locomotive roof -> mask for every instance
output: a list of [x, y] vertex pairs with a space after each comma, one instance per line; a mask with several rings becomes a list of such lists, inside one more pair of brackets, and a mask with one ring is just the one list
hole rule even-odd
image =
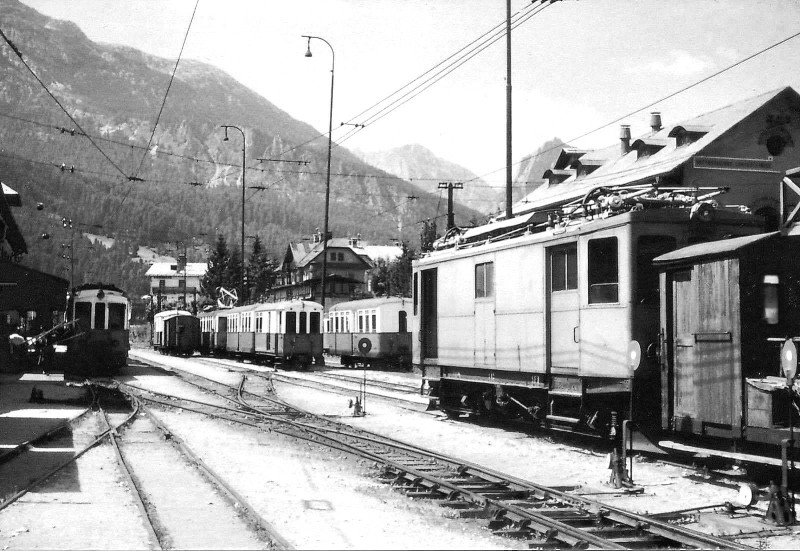
[[127, 296], [125, 292], [121, 289], [112, 284], [108, 284], [102, 283], [96, 282], [98, 283], [88, 283], [77, 286], [74, 290], [77, 293], [84, 291], [99, 291], [99, 290], [115, 292], [122, 294], [123, 296]]
[[744, 249], [757, 244], [762, 244], [766, 241], [780, 235], [779, 231], [767, 233], [733, 238], [692, 245], [667, 253], [655, 258], [652, 262], [656, 265], [665, 265], [679, 263], [706, 257], [719, 257], [732, 256]]

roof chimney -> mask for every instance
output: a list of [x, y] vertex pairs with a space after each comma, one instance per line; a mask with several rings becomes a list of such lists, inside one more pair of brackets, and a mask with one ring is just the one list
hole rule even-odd
[[620, 131], [621, 153], [623, 155], [627, 154], [630, 150], [630, 142], [631, 138], [630, 127], [629, 125], [620, 125]]
[[662, 126], [661, 113], [659, 112], [651, 112], [650, 117], [650, 125], [653, 132], [657, 132], [657, 131], [661, 130]]

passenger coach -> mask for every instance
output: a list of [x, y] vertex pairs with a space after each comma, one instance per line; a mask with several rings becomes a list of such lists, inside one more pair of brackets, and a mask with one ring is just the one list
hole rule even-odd
[[201, 336], [201, 348], [220, 355], [228, 354], [258, 360], [304, 366], [312, 363], [323, 364], [321, 322], [322, 306], [314, 301], [291, 300], [272, 303], [262, 303], [206, 312], [200, 314]]
[[410, 366], [411, 356], [411, 332], [408, 324], [411, 302], [409, 298], [395, 297], [382, 297], [340, 303], [331, 307], [325, 318], [324, 348], [327, 353], [341, 357], [341, 361], [344, 366], [351, 366], [358, 362], [370, 364], [393, 365], [406, 367]]

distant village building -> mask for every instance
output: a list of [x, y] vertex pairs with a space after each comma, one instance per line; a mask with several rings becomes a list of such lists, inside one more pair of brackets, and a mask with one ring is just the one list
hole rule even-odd
[[[744, 100], [685, 121], [673, 123], [656, 111], [650, 115], [651, 132], [633, 139], [628, 125], [621, 125], [618, 143], [603, 149], [591, 150], [563, 147], [555, 163], [541, 177], [546, 181], [513, 207], [514, 216], [539, 211], [584, 197], [588, 192], [599, 187], [656, 184], [660, 187], [730, 187], [730, 191], [715, 198], [721, 205], [741, 205], [764, 217], [767, 230], [776, 229], [785, 214], [780, 213], [781, 182], [787, 170], [800, 166], [800, 95], [789, 86]], [[785, 211], [796, 201], [796, 195], [792, 194]]]
[[173, 306], [188, 309], [192, 308], [197, 302], [198, 295], [201, 291], [200, 286], [201, 279], [205, 276], [208, 268], [207, 263], [187, 263], [181, 259], [175, 262], [154, 262], [145, 274], [150, 280], [150, 292], [153, 303], [158, 309], [169, 306]]
[[[360, 236], [349, 238], [332, 238], [328, 240], [327, 249], [326, 284], [326, 308], [345, 301], [373, 296], [370, 284], [370, 275], [378, 260], [383, 259], [390, 262], [402, 256], [402, 248], [398, 245], [371, 245], [362, 241]], [[299, 298], [321, 302], [323, 253], [322, 233], [318, 232], [309, 240], [292, 243], [288, 245], [281, 264], [276, 271], [275, 284], [269, 292], [267, 298], [270, 302]]]

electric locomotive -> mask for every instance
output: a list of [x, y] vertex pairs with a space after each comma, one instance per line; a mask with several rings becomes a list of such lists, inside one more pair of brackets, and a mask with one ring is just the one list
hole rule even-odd
[[130, 347], [129, 336], [130, 302], [126, 294], [120, 289], [113, 285], [98, 283], [83, 284], [74, 289], [69, 302], [66, 322], [50, 330], [49, 335], [52, 339], [54, 365], [56, 369], [63, 368], [65, 373], [99, 376], [113, 375], [126, 365]]
[[652, 261], [655, 257], [692, 244], [761, 233], [763, 220], [739, 209], [716, 208], [712, 198], [725, 190], [644, 187], [597, 188], [580, 200], [549, 212], [537, 212], [461, 232], [449, 232], [433, 251], [413, 262], [413, 364], [421, 370], [442, 410], [454, 417], [464, 413], [522, 417], [546, 426], [613, 436], [624, 419], [634, 419], [642, 426], [661, 426], [661, 370], [659, 359], [660, 302], [659, 273]]
[[411, 335], [408, 324], [408, 316], [410, 309], [410, 299], [399, 297], [381, 297], [344, 302], [332, 306], [326, 316], [323, 339], [325, 353], [340, 356], [342, 364], [346, 367], [353, 366], [357, 363], [409, 367], [411, 359]]

